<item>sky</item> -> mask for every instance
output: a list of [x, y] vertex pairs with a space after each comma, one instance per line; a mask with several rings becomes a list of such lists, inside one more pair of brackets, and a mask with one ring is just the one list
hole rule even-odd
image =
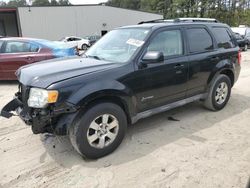
[[[103, 2], [107, 2], [107, 0], [68, 0], [73, 4], [97, 4]], [[4, 0], [3, 1], [7, 2], [10, 0]], [[29, 0], [25, 0], [27, 1]]]

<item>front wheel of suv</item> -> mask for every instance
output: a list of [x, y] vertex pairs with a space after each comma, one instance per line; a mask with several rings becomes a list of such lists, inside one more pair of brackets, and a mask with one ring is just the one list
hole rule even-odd
[[90, 108], [85, 112], [83, 113], [81, 117], [76, 120], [74, 124], [70, 127], [69, 132], [69, 136], [72, 144], [75, 149], [83, 156], [90, 159], [94, 159], [102, 157], [109, 154], [115, 150], [119, 146], [123, 139], [126, 131], [127, 125], [127, 119], [125, 114], [122, 108], [116, 104], [110, 103], [100, 103]]
[[223, 109], [227, 103], [230, 97], [231, 93], [231, 89], [232, 85], [231, 81], [227, 75], [225, 75], [221, 74], [223, 75], [219, 75], [214, 81], [211, 86], [207, 97], [204, 102], [205, 107], [213, 111], [217, 111]]

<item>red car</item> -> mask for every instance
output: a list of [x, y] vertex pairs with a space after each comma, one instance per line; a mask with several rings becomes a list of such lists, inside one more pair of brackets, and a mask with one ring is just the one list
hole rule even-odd
[[40, 39], [22, 38], [1, 38], [0, 41], [0, 80], [15, 80], [17, 79], [15, 74], [16, 70], [22, 66], [41, 61], [61, 57], [74, 56], [78, 53], [75, 47], [68, 47], [62, 44], [63, 43], [53, 42], [49, 41]]

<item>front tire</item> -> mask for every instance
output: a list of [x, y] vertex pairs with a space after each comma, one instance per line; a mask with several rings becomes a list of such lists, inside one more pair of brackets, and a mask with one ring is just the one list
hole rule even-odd
[[230, 97], [231, 93], [231, 89], [232, 85], [231, 81], [228, 76], [222, 74], [217, 77], [212, 84], [212, 86], [211, 86], [207, 97], [204, 102], [204, 106], [208, 109], [212, 110], [213, 111], [217, 111], [223, 109], [226, 105]]
[[96, 159], [104, 156], [109, 154], [115, 150], [119, 146], [123, 139], [126, 131], [127, 125], [127, 119], [125, 114], [121, 107], [115, 104], [111, 103], [100, 103], [90, 108], [77, 119], [69, 129], [69, 135], [71, 142], [73, 146], [78, 152], [78, 153], [87, 158], [92, 159]]

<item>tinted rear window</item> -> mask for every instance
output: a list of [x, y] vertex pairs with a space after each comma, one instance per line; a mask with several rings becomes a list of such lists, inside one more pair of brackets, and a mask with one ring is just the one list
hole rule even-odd
[[218, 47], [221, 48], [227, 49], [235, 47], [235, 44], [234, 43], [231, 35], [227, 28], [223, 27], [214, 27], [213, 30], [216, 39], [218, 44]]
[[212, 39], [210, 35], [206, 29], [202, 28], [192, 28], [187, 30], [187, 36], [189, 45], [189, 49], [191, 53], [204, 52], [213, 49], [213, 44]]

